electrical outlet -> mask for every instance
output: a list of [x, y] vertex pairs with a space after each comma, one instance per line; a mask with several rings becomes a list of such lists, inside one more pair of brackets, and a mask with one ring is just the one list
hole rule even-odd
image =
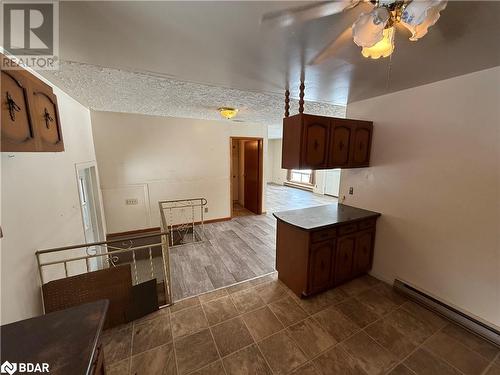
[[350, 187], [349, 190], [349, 195], [353, 195], [353, 187]]
[[204, 209], [204, 213], [208, 213], [208, 207], [205, 207]]
[[138, 199], [136, 198], [129, 198], [131, 199], [126, 199], [125, 201], [126, 205], [137, 205], [138, 203]]

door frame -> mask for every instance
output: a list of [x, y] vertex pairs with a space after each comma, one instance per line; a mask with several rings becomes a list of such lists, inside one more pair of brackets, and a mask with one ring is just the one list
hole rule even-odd
[[258, 215], [263, 214], [263, 183], [264, 179], [263, 170], [264, 146], [264, 138], [260, 137], [251, 137], [235, 136], [231, 136], [229, 143], [229, 183], [230, 181], [229, 188], [230, 216], [233, 219], [233, 198], [232, 194], [233, 188], [233, 180], [232, 176], [233, 166], [232, 149], [233, 141], [239, 141], [243, 140], [252, 141], [258, 140], [262, 145], [259, 151], [259, 175], [258, 182], [259, 186], [258, 195], [258, 207], [259, 205]]
[[[75, 174], [77, 187], [78, 200], [80, 203], [79, 178], [79, 172], [90, 168], [90, 176], [92, 183], [92, 191], [93, 205], [95, 213], [96, 234], [97, 238], [94, 240], [97, 242], [106, 240], [105, 229], [106, 231], [103, 213], [103, 203], [100, 187], [97, 165], [96, 161], [91, 161], [89, 162], [75, 163]], [[85, 236], [84, 214], [80, 204], [80, 210], [82, 222], [82, 228]]]

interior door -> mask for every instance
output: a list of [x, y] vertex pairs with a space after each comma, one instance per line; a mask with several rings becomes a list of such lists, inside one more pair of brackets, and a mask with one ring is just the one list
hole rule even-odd
[[331, 170], [326, 170], [325, 173], [325, 194], [336, 197], [339, 195], [340, 177], [341, 170], [339, 169], [333, 169]]
[[261, 185], [260, 166], [261, 163], [260, 156], [262, 145], [262, 141], [258, 140], [249, 140], [244, 143], [244, 204], [245, 208], [257, 214], [261, 214], [261, 200], [260, 193]]

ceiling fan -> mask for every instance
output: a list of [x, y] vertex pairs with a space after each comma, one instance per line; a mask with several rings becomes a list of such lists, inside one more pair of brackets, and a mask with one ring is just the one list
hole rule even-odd
[[267, 13], [263, 15], [262, 20], [263, 24], [285, 27], [290, 25], [340, 13], [358, 7], [361, 3], [370, 8], [368, 12], [361, 12], [355, 22], [317, 55], [311, 60], [310, 65], [319, 64], [334, 54], [352, 38], [355, 44], [363, 48], [361, 52], [364, 57], [375, 59], [390, 56], [394, 50], [394, 36], [396, 28], [405, 28], [411, 32], [410, 41], [416, 41], [426, 35], [429, 27], [435, 24], [440, 16], [440, 12], [445, 9], [447, 4], [446, 0], [340, 0], [336, 1], [317, 2], [312, 4], [287, 10]]

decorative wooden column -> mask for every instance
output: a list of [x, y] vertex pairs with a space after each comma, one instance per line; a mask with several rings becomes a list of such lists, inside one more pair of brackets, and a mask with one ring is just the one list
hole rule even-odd
[[301, 81], [301, 83], [299, 89], [299, 112], [301, 115], [304, 111], [304, 94], [305, 86], [304, 81]]
[[284, 118], [289, 117], [289, 113], [290, 105], [289, 106], [290, 101], [289, 97], [290, 93], [288, 89], [286, 89], [285, 94], [285, 109]]

